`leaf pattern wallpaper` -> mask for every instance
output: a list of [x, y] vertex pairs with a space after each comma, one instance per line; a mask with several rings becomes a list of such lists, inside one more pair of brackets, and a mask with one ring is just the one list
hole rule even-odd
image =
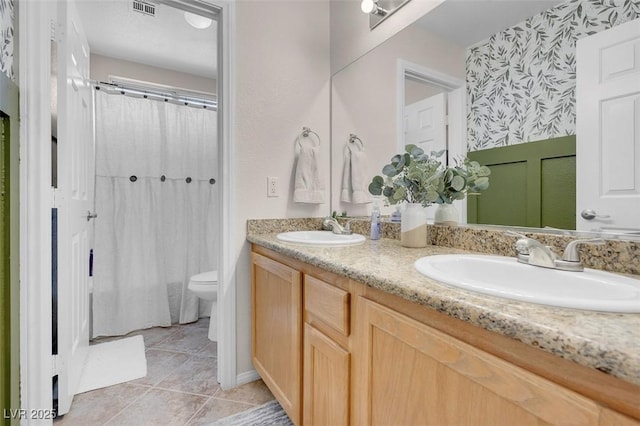
[[4, 73], [9, 79], [14, 80], [14, 69], [13, 65], [14, 49], [14, 5], [13, 0], [0, 0], [0, 35], [2, 42], [0, 46], [0, 72]]
[[640, 18], [640, 0], [571, 0], [532, 17], [519, 24], [507, 29], [468, 49], [466, 63], [468, 150], [473, 151], [575, 134], [576, 40], [629, 21]]

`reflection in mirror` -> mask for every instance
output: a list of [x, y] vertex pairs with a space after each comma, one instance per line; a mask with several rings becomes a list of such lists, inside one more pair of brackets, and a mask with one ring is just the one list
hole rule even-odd
[[447, 150], [446, 122], [447, 108], [447, 94], [451, 90], [447, 87], [433, 83], [426, 77], [405, 71], [403, 78], [404, 86], [403, 118], [402, 127], [403, 134], [399, 141], [398, 152], [401, 152], [405, 145], [412, 144], [419, 146], [426, 152]]
[[[452, 81], [463, 82], [465, 53], [464, 49], [426, 31], [418, 26], [409, 26], [332, 77], [332, 137], [331, 182], [332, 210], [340, 212], [345, 211], [352, 216], [370, 215], [371, 205], [363, 203], [357, 204], [341, 201], [341, 197], [344, 174], [348, 160], [344, 154], [350, 133], [357, 134], [363, 142], [365, 149], [365, 174], [370, 178], [380, 173], [383, 167], [398, 150], [398, 124], [405, 121], [399, 113], [403, 108], [397, 107], [404, 104], [404, 79], [398, 89], [397, 72], [404, 73], [403, 68], [399, 69], [398, 59], [403, 59], [405, 64], [412, 64], [422, 69], [435, 70], [441, 75], [449, 76]], [[382, 214], [390, 214], [394, 208], [382, 209]]]
[[[445, 151], [446, 155], [442, 159], [445, 164], [455, 164], [466, 152], [465, 135], [466, 122], [464, 96], [465, 82], [434, 70], [402, 60], [398, 60], [397, 89], [399, 95], [398, 110], [398, 143], [397, 152], [403, 152], [405, 146], [411, 144], [419, 146], [427, 153]], [[453, 202], [457, 212], [457, 223], [464, 223], [465, 219], [463, 214], [466, 210], [466, 199]], [[430, 206], [426, 210], [428, 220], [434, 220], [436, 206]]]
[[[640, 9], [633, 0], [603, 3], [583, 0], [525, 2], [509, 1], [504, 2], [448, 0], [419, 20], [334, 75], [332, 79], [332, 210], [345, 210], [351, 215], [366, 215], [371, 209], [365, 205], [351, 205], [340, 202], [336, 186], [340, 185], [344, 161], [340, 154], [348, 133], [356, 133], [364, 139], [368, 152], [369, 176], [379, 174], [382, 167], [405, 144], [405, 113], [411, 115], [414, 103], [430, 96], [423, 84], [405, 76], [398, 64], [404, 61], [465, 81], [466, 85], [462, 154], [522, 145], [533, 148], [537, 142], [550, 142], [576, 134], [576, 87], [576, 41], [639, 18]], [[605, 213], [586, 224], [573, 210], [577, 229], [588, 231], [614, 229], [601, 220]], [[567, 168], [549, 161], [546, 171], [546, 181], [525, 185], [559, 186], [554, 170]], [[569, 209], [565, 199], [547, 199], [544, 203], [562, 205], [561, 209]], [[536, 225], [506, 221], [507, 225], [526, 226], [555, 226], [543, 221]], [[581, 157], [568, 154], [580, 170]], [[626, 140], [640, 140], [640, 136], [632, 134]], [[448, 147], [451, 152], [451, 137], [448, 133]], [[578, 205], [574, 210], [580, 211], [587, 207]], [[438, 95], [439, 89], [434, 87], [433, 95]], [[633, 230], [635, 226], [626, 226], [626, 231]], [[382, 214], [389, 214], [392, 209], [386, 209]], [[506, 203], [501, 209], [510, 210]], [[574, 227], [564, 224], [555, 227]]]
[[371, 30], [387, 19], [400, 8], [406, 4], [409, 0], [361, 0], [361, 8], [362, 12], [369, 14], [369, 27]]

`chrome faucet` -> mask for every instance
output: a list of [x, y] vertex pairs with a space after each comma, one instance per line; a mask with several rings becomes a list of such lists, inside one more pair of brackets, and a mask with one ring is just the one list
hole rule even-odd
[[543, 267], [568, 271], [584, 271], [584, 266], [580, 259], [577, 247], [583, 244], [603, 244], [604, 240], [599, 238], [591, 239], [582, 239], [571, 241], [566, 247], [562, 257], [559, 257], [549, 246], [545, 246], [537, 240], [512, 231], [506, 231], [507, 235], [519, 237], [515, 245], [517, 252], [517, 261], [535, 266]]
[[545, 246], [535, 239], [523, 236], [523, 237], [516, 241], [516, 249], [518, 253], [518, 261], [532, 265], [550, 268], [555, 268], [555, 262], [558, 257], [550, 247]]
[[344, 227], [334, 218], [328, 217], [323, 220], [322, 228], [325, 230], [331, 230], [334, 234], [349, 235], [353, 233], [350, 227], [351, 220], [346, 223]]

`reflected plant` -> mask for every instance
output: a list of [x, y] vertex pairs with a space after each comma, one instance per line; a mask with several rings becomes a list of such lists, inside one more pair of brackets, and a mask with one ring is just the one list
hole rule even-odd
[[389, 204], [393, 205], [402, 202], [419, 203], [426, 207], [432, 204], [449, 204], [456, 200], [463, 199], [466, 194], [475, 194], [489, 187], [490, 168], [464, 158], [455, 166], [446, 166], [439, 159], [446, 151], [433, 152], [427, 155], [421, 148], [410, 144], [405, 147], [405, 153], [393, 156], [390, 163], [383, 167], [382, 174], [374, 177], [369, 186], [369, 192], [375, 196], [384, 196]]
[[472, 161], [465, 157], [455, 166], [442, 167], [433, 178], [432, 182], [435, 187], [435, 191], [439, 197], [432, 202], [439, 204], [450, 204], [454, 201], [464, 199], [465, 195], [478, 195], [480, 191], [485, 190], [489, 188], [489, 176], [491, 172], [489, 168], [481, 165], [477, 161]]

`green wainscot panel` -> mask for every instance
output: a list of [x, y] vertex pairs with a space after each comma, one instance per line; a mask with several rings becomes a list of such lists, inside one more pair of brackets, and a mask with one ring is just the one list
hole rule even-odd
[[478, 151], [468, 153], [469, 158], [489, 167], [492, 171], [489, 189], [476, 196], [468, 196], [468, 223], [490, 224], [532, 227], [543, 227], [547, 226], [565, 229], [575, 229], [575, 194], [576, 190], [575, 173], [575, 135]]
[[546, 159], [542, 160], [541, 182], [541, 227], [548, 226], [563, 229], [576, 229], [576, 176], [575, 172], [576, 168], [576, 160], [575, 156], [569, 156]]
[[526, 188], [527, 182], [526, 178], [527, 166], [526, 162], [517, 162], [513, 163], [497, 164], [491, 166], [490, 186], [488, 190], [477, 196], [470, 196], [469, 200], [474, 199], [477, 203], [477, 223], [490, 223], [498, 225], [513, 225], [526, 223], [527, 214], [526, 209], [527, 204], [526, 195]]
[[2, 381], [0, 388], [0, 402], [4, 417], [4, 409], [10, 406], [10, 398], [11, 390], [9, 376], [10, 378], [10, 326], [11, 322], [10, 311], [10, 291], [9, 236], [9, 179], [7, 174], [8, 170], [8, 141], [7, 137], [9, 120], [0, 111], [0, 347], [0, 374]]
[[4, 74], [0, 72], [0, 415], [4, 424], [18, 425], [20, 420], [19, 379], [20, 366], [19, 361], [19, 307], [20, 301], [19, 292], [19, 155], [18, 88]]

